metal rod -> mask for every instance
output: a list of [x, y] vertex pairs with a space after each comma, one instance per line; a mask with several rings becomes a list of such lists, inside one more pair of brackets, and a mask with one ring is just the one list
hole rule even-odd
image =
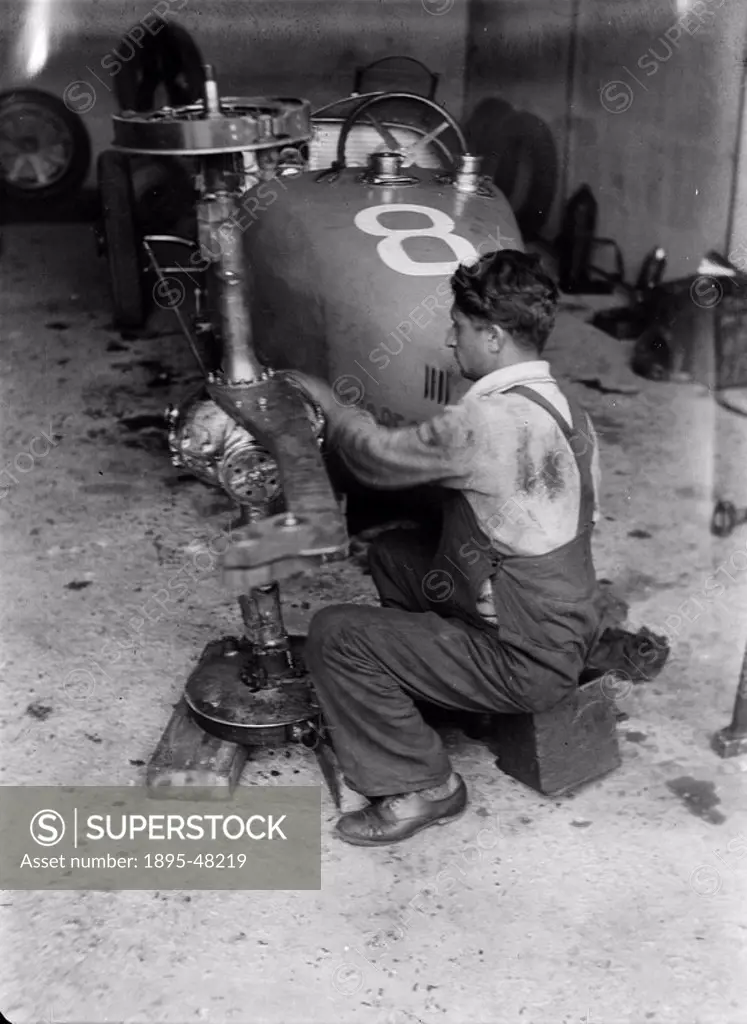
[[[174, 305], [173, 309], [182, 330], [186, 337], [203, 376], [207, 376], [207, 370], [201, 357], [197, 346], [185, 318], [181, 312], [178, 305]], [[144, 241], [144, 247], [149, 259], [150, 263], [161, 283], [167, 285], [167, 281], [148, 243]]]
[[[184, 274], [192, 280], [192, 273], [200, 273], [205, 271], [200, 268], [197, 268], [191, 271], [178, 264], [175, 266], [168, 266], [160, 268], [164, 274]], [[193, 283], [197, 284], [193, 279]]]
[[713, 738], [713, 747], [722, 758], [738, 756], [747, 753], [747, 651], [745, 651], [741, 667], [734, 707], [732, 720], [729, 726], [715, 734]]
[[183, 245], [191, 249], [197, 249], [198, 245], [195, 241], [174, 235], [162, 234], [149, 234], [144, 236], [144, 240], [150, 242], [165, 242]]
[[280, 599], [279, 586], [277, 581], [269, 584], [252, 589], [250, 596], [255, 605], [260, 635], [260, 644], [264, 647], [287, 646], [287, 635], [283, 620]]
[[580, 7], [581, 0], [573, 0], [571, 11], [571, 21], [566, 78], [565, 108], [563, 151], [559, 197], [562, 209], [567, 201], [570, 188], [572, 149], [573, 110], [576, 87], [577, 66], [578, 58]]
[[[739, 191], [740, 171], [744, 156], [743, 136], [747, 126], [746, 122], [747, 110], [747, 60], [743, 60], [740, 78], [740, 89], [737, 119], [737, 134], [733, 162], [725, 243], [727, 254], [731, 251], [739, 198]], [[744, 45], [747, 49], [747, 39]]]
[[210, 118], [221, 117], [220, 97], [212, 65], [207, 64], [203, 66], [204, 68], [204, 93], [205, 117]]
[[264, 369], [253, 348], [251, 316], [246, 292], [247, 282], [241, 232], [237, 226], [237, 207], [235, 195], [227, 188], [225, 160], [220, 155], [204, 159], [205, 193], [198, 204], [197, 213], [201, 240], [209, 242], [207, 248], [213, 258], [207, 271], [208, 279], [212, 278], [215, 286], [209, 294], [219, 321], [218, 332], [222, 350], [222, 370], [227, 382], [250, 382], [260, 380]]
[[259, 621], [255, 603], [250, 595], [239, 595], [238, 602], [240, 607], [244, 628], [245, 636], [250, 643], [255, 646], [259, 644]]
[[729, 727], [730, 733], [735, 737], [747, 737], [747, 653], [742, 665], [738, 687], [735, 702], [732, 721]]
[[253, 647], [256, 661], [256, 670], [250, 675], [251, 687], [256, 690], [271, 685], [280, 678], [287, 676], [293, 667], [289, 638], [283, 621], [278, 582], [253, 588], [249, 594], [238, 597], [244, 625], [245, 635]]

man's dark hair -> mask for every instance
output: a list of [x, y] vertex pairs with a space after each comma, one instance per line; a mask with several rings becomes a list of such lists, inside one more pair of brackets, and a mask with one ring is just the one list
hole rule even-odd
[[559, 296], [558, 286], [543, 269], [540, 257], [513, 250], [501, 250], [483, 256], [473, 265], [461, 265], [452, 277], [451, 284], [457, 309], [472, 320], [500, 326], [509, 331], [516, 343], [541, 353], [554, 326]]

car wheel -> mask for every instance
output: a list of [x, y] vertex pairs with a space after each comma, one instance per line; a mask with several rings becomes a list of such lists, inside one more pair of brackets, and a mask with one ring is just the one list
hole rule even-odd
[[130, 159], [125, 153], [108, 150], [100, 154], [97, 166], [101, 211], [101, 236], [109, 267], [110, 288], [115, 322], [121, 327], [136, 328], [143, 327], [150, 309], [148, 298], [147, 279], [143, 264], [144, 251], [136, 211]]
[[502, 145], [499, 154], [494, 180], [510, 201], [522, 234], [530, 239], [539, 237], [552, 209], [558, 187], [559, 165], [555, 142], [549, 128], [539, 117], [523, 112], [514, 112], [501, 123]]
[[541, 119], [525, 112], [516, 111], [508, 102], [497, 98], [490, 97], [481, 101], [470, 117], [467, 126], [467, 136], [473, 151], [484, 157], [483, 172], [493, 178], [495, 184], [506, 196], [511, 205], [522, 233], [532, 238], [539, 237], [552, 209], [558, 187], [559, 167], [556, 146], [550, 129]]
[[68, 109], [61, 100], [40, 90], [24, 89], [0, 94], [0, 187], [7, 198], [25, 203], [69, 197], [78, 191], [87, 177], [91, 160], [91, 145], [88, 133], [80, 117]]
[[[162, 105], [158, 98], [159, 91], [163, 90], [168, 98], [168, 104], [173, 107], [194, 103], [204, 96], [204, 71], [202, 54], [187, 30], [177, 24], [158, 19], [159, 30], [155, 35], [147, 36], [132, 59], [126, 60], [114, 82], [115, 92], [121, 110], [133, 110], [139, 112], [148, 112]], [[128, 41], [132, 30], [124, 38]]]

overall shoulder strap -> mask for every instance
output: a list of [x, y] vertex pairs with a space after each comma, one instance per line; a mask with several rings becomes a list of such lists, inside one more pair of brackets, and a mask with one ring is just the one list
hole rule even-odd
[[579, 404], [565, 396], [571, 412], [572, 425], [570, 426], [553, 404], [530, 387], [518, 384], [504, 393], [517, 393], [545, 410], [555, 421], [565, 437], [573, 454], [579, 471], [581, 484], [578, 528], [579, 532], [592, 525], [595, 500], [593, 478], [591, 468], [594, 445], [590, 418]]

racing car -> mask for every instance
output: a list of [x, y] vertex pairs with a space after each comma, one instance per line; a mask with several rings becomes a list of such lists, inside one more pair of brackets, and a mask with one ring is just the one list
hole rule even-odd
[[[141, 325], [151, 304], [173, 309], [207, 380], [256, 382], [264, 374], [296, 369], [322, 377], [332, 384], [340, 404], [361, 405], [387, 427], [419, 422], [456, 398], [464, 385], [444, 344], [451, 306], [449, 279], [456, 267], [500, 248], [523, 249], [520, 232], [506, 197], [480, 171], [480, 159], [467, 152], [464, 134], [455, 119], [430, 96], [398, 91], [353, 95], [332, 109], [312, 112], [308, 100], [281, 98], [223, 98], [208, 67], [204, 101], [147, 113], [125, 112], [114, 118], [115, 147], [100, 158], [104, 235], [111, 266], [112, 290], [120, 322]], [[207, 388], [192, 395], [168, 414], [173, 459], [207, 482], [222, 487], [244, 508], [274, 509], [287, 485], [268, 446], [231, 403], [216, 401]], [[132, 160], [145, 177], [169, 170], [167, 196], [181, 220], [182, 232], [140, 233], [141, 219], [133, 185]], [[171, 262], [163, 262], [158, 249], [170, 249]]]

